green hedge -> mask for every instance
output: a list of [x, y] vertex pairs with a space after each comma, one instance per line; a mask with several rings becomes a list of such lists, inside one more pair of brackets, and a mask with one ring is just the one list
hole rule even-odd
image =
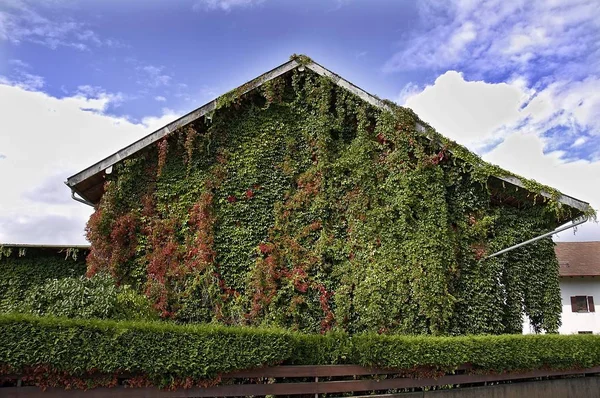
[[157, 319], [159, 315], [152, 307], [148, 299], [127, 285], [122, 284], [118, 285], [113, 278], [105, 274], [98, 274], [91, 278], [85, 278], [87, 249], [82, 248], [36, 247], [0, 246], [0, 313], [27, 313], [40, 316], [49, 315], [73, 318], [94, 318], [130, 320]]
[[83, 375], [92, 370], [107, 374], [123, 372], [148, 375], [152, 380], [159, 380], [165, 376], [200, 379], [212, 378], [223, 372], [279, 363], [290, 357], [292, 350], [289, 333], [278, 329], [231, 328], [207, 325], [178, 325], [162, 322], [122, 322], [102, 320], [77, 320], [62, 318], [42, 317], [20, 314], [0, 314], [0, 333], [2, 340], [0, 347], [0, 368], [18, 372], [41, 365], [48, 365], [49, 369], [76, 375]]
[[493, 336], [489, 335], [446, 337], [406, 336], [364, 334], [353, 337], [354, 361], [359, 364], [395, 368], [410, 369], [422, 366], [431, 366], [451, 371], [461, 364], [471, 364], [476, 369], [491, 371], [529, 370], [542, 368], [559, 369], [585, 368], [600, 365], [600, 335], [558, 335], [554, 334], [538, 335], [507, 335]]
[[91, 320], [76, 320], [15, 314], [0, 315], [0, 371], [23, 373], [39, 368], [47, 369], [47, 375], [65, 374], [81, 376], [94, 372], [111, 375], [123, 373], [143, 374], [150, 383], [158, 385], [173, 383], [178, 379], [208, 380], [230, 371], [279, 364], [327, 364], [346, 363], [410, 370], [429, 368], [449, 371], [467, 363], [471, 363], [475, 371], [489, 372], [545, 368], [550, 369], [582, 368], [600, 365], [600, 335], [525, 335], [442, 337], [420, 336], [386, 336], [374, 334], [364, 334], [351, 337], [342, 333], [332, 333], [324, 335], [305, 335], [274, 328], [231, 327], [207, 325], [178, 325], [162, 322], [126, 322]]
[[88, 250], [83, 250], [51, 248], [20, 248], [0, 245], [0, 312], [5, 312], [12, 309], [23, 300], [32, 288], [40, 286], [51, 280], [85, 275], [86, 269], [85, 258]]
[[71, 318], [86, 318], [128, 320], [158, 320], [158, 314], [153, 308], [147, 297], [140, 294], [127, 285], [118, 286], [110, 275], [98, 274], [90, 278], [83, 276], [48, 280], [44, 285], [32, 286], [25, 296], [23, 302], [15, 304], [12, 312], [27, 313], [40, 316], [55, 316]]

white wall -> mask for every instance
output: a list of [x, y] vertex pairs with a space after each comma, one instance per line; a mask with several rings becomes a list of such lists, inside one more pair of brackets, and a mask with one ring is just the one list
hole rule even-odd
[[[575, 334], [581, 331], [591, 331], [594, 333], [600, 333], [600, 278], [582, 277], [575, 277], [571, 278], [563, 277], [560, 281], [562, 308], [561, 320], [562, 324], [559, 330], [559, 334]], [[570, 296], [592, 296], [594, 300], [594, 304], [596, 312], [582, 313], [572, 312]], [[533, 333], [529, 325], [528, 319], [524, 319], [523, 334]]]
[[[559, 334], [571, 334], [580, 331], [591, 331], [594, 333], [600, 333], [600, 279], [587, 277], [575, 277], [571, 278], [561, 278], [560, 282], [562, 306], [562, 325], [559, 329]], [[572, 296], [593, 296], [596, 312], [584, 313], [578, 313], [572, 312], [570, 298]]]

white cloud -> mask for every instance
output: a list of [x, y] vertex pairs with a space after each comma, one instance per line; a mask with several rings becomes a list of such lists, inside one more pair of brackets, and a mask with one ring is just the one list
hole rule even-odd
[[64, 5], [59, 1], [46, 2], [42, 1], [20, 0], [6, 0], [0, 4], [0, 41], [6, 41], [17, 45], [23, 42], [29, 42], [39, 44], [52, 49], [60, 47], [69, 47], [81, 50], [88, 50], [91, 46], [124, 47], [120, 41], [112, 39], [102, 39], [86, 24], [64, 17], [60, 12]]
[[[442, 69], [457, 68], [476, 71], [484, 74], [518, 70], [519, 74], [538, 73], [543, 69], [550, 69], [565, 76], [584, 77], [591, 71], [597, 71], [600, 64], [600, 49], [597, 45], [600, 40], [600, 3], [596, 0], [575, 0], [566, 2], [542, 0], [458, 0], [446, 2], [425, 0], [419, 2], [420, 14], [423, 28], [401, 43], [402, 49], [387, 61], [384, 67], [386, 71], [421, 69]], [[579, 57], [579, 61], [564, 69], [565, 62]]]
[[22, 71], [17, 71], [10, 77], [0, 75], [0, 84], [4, 84], [13, 85], [20, 87], [27, 90], [34, 90], [39, 89], [43, 87], [45, 83], [44, 78], [38, 75], [32, 74]]
[[448, 71], [436, 79], [433, 85], [428, 86], [422, 91], [408, 96], [403, 104], [412, 109], [426, 121], [438, 129], [444, 135], [463, 144], [473, 146], [482, 145], [495, 138], [501, 136], [506, 126], [512, 125], [522, 118], [522, 114], [519, 108], [527, 98], [527, 94], [519, 84], [489, 84], [482, 81], [465, 81], [461, 73], [454, 71]]
[[580, 137], [576, 139], [572, 145], [572, 147], [577, 147], [581, 146], [587, 142], [587, 137]]
[[547, 45], [550, 40], [547, 35], [545, 28], [538, 27], [531, 29], [526, 33], [514, 33], [509, 39], [508, 47], [503, 50], [505, 54], [516, 54], [524, 52], [524, 50]]
[[8, 62], [8, 64], [16, 68], [23, 69], [28, 69], [32, 67], [27, 63], [19, 59], [10, 59]]
[[60, 173], [49, 174], [41, 184], [34, 186], [22, 193], [22, 197], [32, 202], [38, 202], [46, 204], [70, 204], [72, 200], [69, 195], [65, 195], [65, 187], [63, 183], [65, 177], [61, 171]]
[[73, 211], [71, 215], [45, 214], [38, 214], [34, 215], [24, 214], [6, 217], [0, 215], [0, 243], [6, 243], [58, 244], [61, 245], [67, 245], [86, 244], [83, 228], [83, 220], [89, 216], [89, 214]]
[[396, 101], [399, 105], [405, 106], [407, 100], [412, 97], [422, 92], [423, 88], [411, 82], [408, 82], [403, 88], [397, 97]]
[[163, 72], [165, 68], [163, 66], [147, 65], [144, 66], [138, 66], [136, 69], [141, 73], [141, 77], [138, 83], [144, 85], [155, 88], [161, 86], [169, 86], [173, 77]]
[[466, 21], [459, 27], [453, 32], [447, 43], [448, 44], [443, 50], [445, 54], [443, 55], [450, 60], [454, 60], [461, 55], [469, 43], [473, 42], [477, 35], [475, 25], [472, 21]]
[[[391, 57], [383, 68], [387, 71], [422, 69], [447, 71], [422, 92], [404, 97], [406, 103], [448, 136], [475, 149], [484, 150], [517, 132], [529, 132], [536, 135], [545, 146], [545, 151], [560, 154], [562, 161], [582, 159], [593, 160], [600, 159], [600, 140], [600, 20], [600, 3], [596, 0], [575, 0], [567, 2], [540, 0], [457, 0], [450, 2], [426, 0], [419, 2], [422, 29], [402, 42], [402, 49]], [[452, 69], [456, 70], [481, 82], [466, 81]], [[507, 83], [486, 84], [483, 79]]]
[[27, 90], [36, 90], [42, 88], [45, 84], [44, 77], [30, 73], [31, 67], [30, 65], [23, 61], [18, 59], [12, 59], [8, 61], [8, 65], [12, 67], [12, 70], [6, 75], [0, 75], [0, 84], [5, 84], [18, 86]]
[[0, 152], [6, 157], [0, 160], [0, 174], [7, 189], [0, 190], [0, 242], [25, 243], [46, 243], [69, 244], [84, 243], [83, 228], [91, 212], [89, 207], [71, 200], [69, 191], [63, 182], [67, 177], [125, 146], [174, 119], [176, 115], [171, 113], [158, 117], [150, 117], [137, 124], [121, 118], [101, 113], [117, 96], [108, 94], [94, 87], [81, 86], [77, 95], [59, 99], [37, 91], [29, 91], [15, 85], [0, 84], [0, 117], [3, 128], [11, 134], [0, 134]]
[[597, 181], [600, 175], [600, 162], [596, 162], [583, 160], [568, 162], [564, 160], [559, 152], [544, 153], [544, 142], [538, 135], [532, 132], [518, 132], [508, 137], [499, 145], [491, 151], [483, 155], [484, 160], [497, 164], [513, 172], [535, 180], [558, 189], [570, 196], [592, 203], [597, 207], [600, 205], [600, 185], [592, 182]]
[[200, 0], [194, 4], [193, 8], [195, 11], [206, 10], [218, 10], [229, 11], [233, 8], [238, 7], [246, 7], [256, 5], [265, 1], [263, 0]]
[[155, 101], [160, 102], [165, 102], [166, 100], [167, 99], [163, 96], [156, 96], [154, 97]]
[[88, 109], [100, 111], [105, 111], [109, 104], [113, 107], [118, 107], [125, 101], [126, 97], [122, 92], [114, 93], [109, 93], [100, 87], [87, 85], [79, 85], [74, 96], [87, 99], [89, 103], [94, 103], [93, 107]]
[[[575, 123], [577, 125], [589, 129], [592, 134], [600, 135], [600, 77], [591, 76], [581, 81], [573, 82], [558, 81], [550, 84], [533, 99], [527, 106], [526, 111], [530, 112], [534, 121], [542, 121], [546, 120], [553, 124], [560, 124], [567, 125]], [[557, 112], [557, 110], [562, 110], [562, 112]]]
[[[558, 81], [538, 90], [527, 88], [527, 82], [521, 78], [515, 78], [507, 83], [488, 83], [484, 81], [466, 81], [462, 73], [455, 71], [448, 71], [438, 77], [432, 85], [426, 86], [424, 90], [405, 96], [404, 104], [414, 110], [443, 134], [463, 144], [476, 149], [480, 149], [517, 131], [526, 128], [540, 134], [547, 133], [545, 142], [548, 150], [576, 148], [583, 144], [583, 134], [600, 136], [600, 78], [590, 77], [580, 82], [570, 82]], [[588, 150], [590, 158], [600, 157], [600, 148]], [[405, 95], [406, 88], [402, 91], [401, 96]]]

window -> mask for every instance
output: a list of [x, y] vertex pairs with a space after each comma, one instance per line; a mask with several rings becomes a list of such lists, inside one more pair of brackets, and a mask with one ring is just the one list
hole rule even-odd
[[578, 331], [578, 334], [593, 334], [593, 332], [591, 331]]
[[586, 313], [589, 312], [595, 312], [594, 302], [592, 296], [571, 296], [571, 302], [572, 312]]

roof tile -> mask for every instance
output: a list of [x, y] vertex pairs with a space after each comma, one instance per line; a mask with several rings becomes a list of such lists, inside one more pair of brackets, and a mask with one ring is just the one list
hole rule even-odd
[[600, 276], [600, 241], [592, 242], [561, 242], [556, 244], [555, 249], [556, 254], [560, 267], [560, 276]]

